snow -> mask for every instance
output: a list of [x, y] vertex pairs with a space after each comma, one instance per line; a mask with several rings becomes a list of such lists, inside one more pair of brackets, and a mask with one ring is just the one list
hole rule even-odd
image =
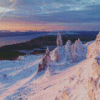
[[[51, 51], [49, 56], [52, 61], [53, 64], [50, 66], [47, 64], [46, 68], [40, 72], [38, 73], [37, 74], [38, 66], [41, 62], [42, 64], [42, 59], [41, 55], [31, 55], [21, 56], [16, 60], [12, 61], [6, 60], [0, 61], [0, 100], [99, 100], [100, 98], [100, 72], [99, 61], [100, 55], [99, 55], [95, 57], [94, 56], [90, 57], [92, 51], [91, 49], [91, 52], [87, 52], [87, 47], [92, 48], [94, 43], [94, 41], [88, 43], [83, 45], [79, 39], [78, 38], [76, 47], [79, 49], [78, 45], [81, 45], [82, 48], [84, 48], [84, 52], [82, 53], [83, 52], [73, 51], [77, 54], [80, 60], [72, 62], [70, 62], [67, 60], [66, 59], [67, 52], [64, 51], [67, 50], [72, 47], [74, 51], [74, 43], [70, 48], [69, 43], [69, 42], [65, 45], [67, 46], [61, 46], [56, 48], [52, 51]], [[60, 54], [63, 54], [63, 56], [61, 55], [61, 58], [59, 62], [58, 63], [55, 59], [54, 51], [59, 49]], [[46, 54], [47, 56], [49, 51], [49, 50], [47, 47]], [[84, 55], [83, 59], [80, 59], [82, 57], [79, 55]], [[88, 55], [89, 55], [88, 59], [84, 56]], [[90, 54], [86, 54], [89, 53], [91, 53]]]
[[11, 61], [3, 60], [5, 61], [0, 61], [0, 83], [2, 87], [0, 87], [0, 100], [2, 100], [7, 96], [14, 92], [14, 91], [22, 86], [27, 82], [32, 78], [32, 75], [33, 77], [35, 72], [36, 74], [37, 68], [36, 64], [37, 66], [40, 61], [41, 61], [40, 56], [35, 56], [31, 55], [29, 56], [25, 56], [24, 59], [20, 60], [22, 61], [14, 60], [16, 61]]
[[[66, 60], [61, 62], [57, 63], [54, 64], [50, 70], [49, 66], [45, 71], [43, 71], [39, 74], [36, 73], [38, 68], [38, 65], [41, 61], [39, 54], [38, 56], [33, 55], [29, 55], [24, 57], [23, 58], [23, 59], [19, 61], [20, 60], [10, 61], [0, 61], [0, 65], [3, 65], [1, 66], [0, 67], [0, 76], [4, 77], [2, 78], [0, 78], [0, 92], [1, 90], [0, 96], [0, 100], [55, 100], [56, 97], [58, 93], [58, 91], [63, 91], [64, 85], [65, 87], [68, 83], [69, 85], [69, 77], [76, 77], [77, 69], [78, 71], [79, 67], [76, 66], [78, 66], [82, 67], [82, 64], [78, 65], [75, 66], [75, 67], [71, 67], [76, 64], [70, 64], [66, 63]], [[8, 76], [1, 76], [5, 74]], [[71, 74], [72, 73], [74, 74]], [[21, 98], [23, 99], [20, 99]]]

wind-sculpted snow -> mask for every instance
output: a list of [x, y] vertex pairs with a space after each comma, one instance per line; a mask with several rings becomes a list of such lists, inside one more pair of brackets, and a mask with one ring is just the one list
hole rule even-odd
[[58, 62], [62, 60], [63, 60], [64, 56], [64, 52], [63, 45], [62, 37], [61, 37], [60, 33], [58, 33], [56, 43], [57, 41], [57, 47], [54, 49], [53, 54], [55, 58], [55, 61]]

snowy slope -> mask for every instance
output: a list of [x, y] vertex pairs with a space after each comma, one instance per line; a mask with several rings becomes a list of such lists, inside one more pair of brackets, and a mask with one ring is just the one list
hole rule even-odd
[[[29, 56], [20, 57], [18, 58], [23, 58], [18, 60], [12, 61], [0, 61], [0, 96], [0, 100], [36, 100], [55, 100], [56, 96], [57, 96], [59, 91], [62, 91], [67, 84], [69, 84], [69, 79], [70, 77], [74, 77], [76, 79], [75, 82], [78, 80], [78, 76], [77, 73], [82, 67], [83, 63], [87, 62], [89, 61], [84, 60], [86, 61], [79, 63], [73, 63], [71, 64], [65, 60], [64, 60], [60, 62], [59, 63], [55, 62], [54, 63], [52, 67], [53, 68], [47, 68], [46, 72], [45, 70], [38, 74], [36, 73], [38, 68], [38, 64], [41, 62], [41, 58], [43, 58], [39, 55], [35, 56], [36, 55], [27, 55]], [[86, 67], [89, 64], [87, 63]], [[74, 83], [75, 84], [73, 81], [72, 87]], [[52, 52], [51, 55], [52, 57]], [[70, 67], [73, 66], [75, 67]], [[87, 79], [87, 76], [86, 77]]]
[[[16, 78], [12, 78], [11, 80], [10, 75], [12, 74], [8, 75], [7, 74], [7, 79], [3, 79], [5, 80], [0, 83], [1, 84], [0, 91], [2, 91], [0, 95], [0, 100], [55, 100], [55, 98], [60, 96], [61, 95], [63, 90], [66, 90], [70, 95], [72, 99], [73, 100], [89, 100], [89, 98], [87, 92], [88, 84], [87, 84], [89, 77], [97, 77], [93, 74], [94, 72], [94, 71], [91, 66], [92, 66], [92, 61], [93, 63], [94, 59], [87, 59], [79, 63], [75, 64], [74, 63], [74, 67], [71, 67], [67, 69], [64, 71], [56, 71], [52, 73], [51, 75], [49, 71], [47, 71], [42, 75], [36, 75], [36, 73], [33, 73], [33, 69], [36, 69], [34, 65], [40, 61], [38, 60], [36, 60], [36, 62], [30, 64], [26, 69], [27, 72], [29, 71], [31, 74], [30, 76], [28, 73], [26, 73], [22, 72], [22, 75], [16, 73], [17, 75], [21, 75], [20, 76]], [[57, 67], [61, 65], [59, 65], [54, 66]], [[20, 77], [22, 79], [17, 79]], [[67, 64], [65, 67], [67, 68]], [[27, 69], [31, 68], [30, 69], [30, 70]], [[27, 76], [22, 76], [25, 75]], [[62, 64], [61, 66], [63, 66]], [[32, 69], [32, 73], [31, 71]], [[7, 82], [4, 82], [5, 81]]]
[[[17, 60], [13, 61], [9, 61], [5, 60], [6, 61], [0, 61], [0, 100], [2, 100], [6, 97], [10, 95], [16, 91], [18, 89], [28, 82], [35, 74], [36, 73], [38, 64], [41, 60], [40, 56], [35, 56], [32, 55], [28, 56], [24, 56], [24, 59], [20, 60], [22, 61]], [[6, 100], [8, 100], [7, 98]]]
[[[46, 66], [48, 67], [46, 68], [38, 73], [37, 74], [38, 66], [41, 62], [42, 64], [42, 58], [45, 56], [41, 55], [33, 55], [21, 56], [17, 59], [19, 60], [11, 61], [6, 60], [4, 61], [0, 61], [0, 100], [100, 100], [100, 75], [100, 69], [98, 63], [100, 60], [100, 56], [99, 56], [95, 59], [94, 57], [90, 57], [87, 59], [86, 60], [87, 49], [89, 46], [90, 44], [90, 48], [92, 48], [91, 45], [93, 45], [93, 42], [88, 42], [90, 43], [84, 44], [84, 53], [79, 55], [80, 59], [79, 57], [80, 60], [71, 62], [67, 61], [66, 58], [65, 46], [63, 46], [61, 45], [59, 53], [63, 53], [65, 55], [64, 56], [60, 58], [64, 58], [62, 59], [57, 62], [56, 63], [54, 52], [60, 47], [58, 47], [51, 52], [50, 55], [53, 62], [54, 63], [50, 66]], [[81, 55], [83, 55], [84, 56], [82, 60], [80, 56]], [[77, 50], [76, 49], [75, 53], [78, 54]], [[90, 53], [92, 52], [87, 52]]]

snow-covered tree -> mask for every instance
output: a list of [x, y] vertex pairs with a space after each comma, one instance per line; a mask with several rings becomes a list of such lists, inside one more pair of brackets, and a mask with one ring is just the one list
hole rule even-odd
[[49, 49], [49, 47], [47, 45], [46, 54], [48, 56], [50, 56]]
[[63, 59], [64, 55], [64, 48], [62, 47], [63, 43], [62, 38], [60, 34], [61, 33], [58, 33], [56, 43], [57, 41], [57, 48], [55, 48], [53, 53], [55, 58], [55, 61], [59, 62], [60, 61]]
[[81, 41], [78, 37], [78, 43], [81, 44], [83, 43]]
[[60, 59], [60, 52], [57, 48], [57, 50], [55, 50], [55, 54], [54, 54], [56, 62], [58, 62]]
[[74, 50], [79, 54], [80, 54], [84, 53], [84, 49], [85, 49], [83, 44], [82, 43], [78, 37], [78, 40], [76, 40], [74, 46]]
[[65, 54], [64, 49], [65, 51], [64, 47], [58, 47], [56, 48], [55, 48], [53, 52], [54, 56], [56, 62], [58, 62], [64, 59], [65, 55], [63, 54]]
[[51, 55], [50, 57], [49, 47], [47, 47], [46, 52], [45, 56], [46, 54], [47, 65], [51, 65], [52, 64]]
[[44, 69], [48, 66], [52, 64], [53, 63], [50, 56], [49, 48], [47, 46], [46, 52], [42, 60], [42, 62], [43, 63], [39, 64], [38, 68], [38, 72], [39, 72]]
[[71, 50], [71, 41], [69, 39], [66, 43], [65, 47], [66, 59], [68, 61], [72, 61], [72, 57]]
[[56, 43], [57, 41], [57, 47], [61, 47], [63, 44], [62, 38], [60, 34], [61, 33], [58, 33]]
[[74, 44], [74, 50], [76, 50], [77, 51], [79, 47], [78, 41], [76, 40]]
[[70, 50], [71, 48], [71, 41], [69, 39], [66, 43], [65, 48], [66, 50]]
[[71, 51], [72, 61], [76, 61], [77, 59], [77, 55], [74, 49], [74, 44], [72, 44], [71, 47]]

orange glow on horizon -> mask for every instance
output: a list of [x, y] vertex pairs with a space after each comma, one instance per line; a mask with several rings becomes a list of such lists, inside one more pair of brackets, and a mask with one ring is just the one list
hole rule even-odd
[[40, 23], [42, 24], [35, 23], [31, 23], [19, 22], [0, 22], [0, 30], [4, 30], [17, 31], [24, 31], [28, 30], [37, 31], [41, 31], [45, 30], [46, 31], [59, 30], [65, 30], [63, 29], [67, 30], [69, 29], [69, 28], [65, 26], [61, 26], [53, 24], [44, 24]]

